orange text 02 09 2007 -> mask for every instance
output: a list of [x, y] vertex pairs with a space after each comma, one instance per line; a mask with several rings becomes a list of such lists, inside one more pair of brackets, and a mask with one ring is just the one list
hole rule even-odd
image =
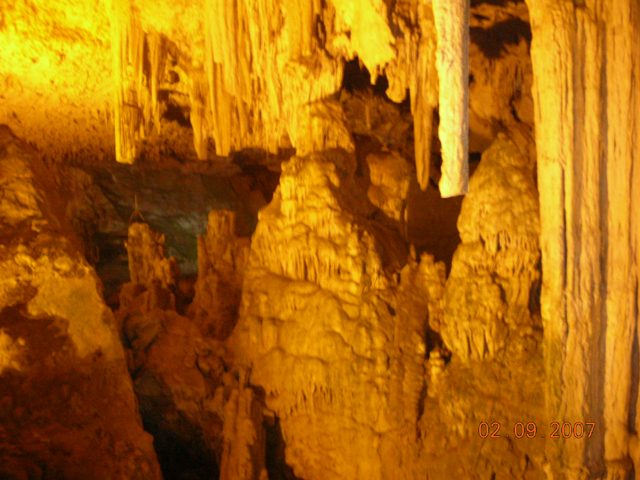
[[519, 439], [547, 438], [554, 439], [587, 439], [592, 437], [596, 429], [596, 423], [588, 421], [568, 422], [570, 421], [554, 421], [544, 424], [533, 421], [514, 422], [513, 424], [506, 424], [496, 421], [482, 421], [478, 426], [478, 436], [483, 439], [501, 438], [505, 437]]

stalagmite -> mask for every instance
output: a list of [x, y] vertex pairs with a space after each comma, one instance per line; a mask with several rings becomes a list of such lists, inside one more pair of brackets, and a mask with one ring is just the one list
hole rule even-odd
[[223, 447], [222, 452], [220, 480], [268, 480], [268, 475], [265, 466], [265, 435], [262, 427], [263, 417], [262, 407], [253, 390], [248, 387], [241, 386], [231, 391], [230, 397], [224, 407]]
[[468, 193], [464, 200], [458, 222], [458, 228], [462, 242], [456, 250], [446, 288], [442, 333], [443, 340], [456, 356], [464, 360], [514, 356], [536, 344], [541, 332], [539, 317], [530, 312], [530, 302], [540, 276], [538, 264], [540, 258], [538, 241], [539, 231], [538, 193], [534, 183], [532, 166], [512, 142], [500, 135], [484, 154], [480, 164], [471, 179]]
[[[402, 480], [431, 478], [628, 479], [640, 471], [640, 2], [629, 0], [13, 0], [0, 7], [0, 478], [164, 478]], [[144, 196], [145, 214], [129, 216], [135, 193]], [[27, 141], [19, 142], [4, 123]]]
[[198, 278], [195, 285], [195, 298], [189, 310], [189, 314], [200, 328], [210, 336], [217, 339], [226, 339], [235, 325], [241, 295], [244, 271], [248, 256], [250, 244], [250, 240], [236, 236], [236, 215], [234, 211], [220, 210], [213, 210], [208, 214], [207, 233], [198, 237]]
[[437, 44], [436, 61], [439, 78], [439, 107], [440, 119], [439, 136], [442, 147], [442, 176], [439, 186], [442, 197], [450, 197], [466, 193], [468, 186], [468, 136], [469, 132], [468, 115], [468, 88], [469, 64], [468, 55], [469, 33], [469, 0], [433, 0], [433, 9], [437, 34]]
[[130, 278], [133, 284], [143, 285], [148, 287], [155, 283], [165, 288], [176, 284], [177, 266], [173, 258], [166, 259], [164, 249], [165, 235], [156, 233], [146, 223], [132, 223], [129, 227], [128, 238], [126, 245], [129, 261]]
[[[409, 479], [417, 461], [408, 447], [415, 435], [414, 421], [422, 400], [426, 320], [437, 326], [444, 279], [444, 267], [425, 254], [419, 264], [413, 258], [396, 278], [388, 268], [406, 253], [399, 243], [399, 232], [375, 228], [366, 219], [372, 207], [366, 201], [366, 192], [355, 185], [355, 158], [341, 153], [327, 153], [293, 158], [284, 164], [279, 188], [272, 203], [261, 212], [246, 270], [239, 323], [229, 339], [229, 347], [239, 362], [252, 366], [252, 381], [267, 391], [266, 405], [279, 416], [287, 444], [286, 459], [299, 477], [311, 479], [340, 478]], [[407, 169], [400, 167], [397, 182], [384, 178], [401, 192]], [[371, 178], [383, 181], [383, 175], [374, 167]], [[359, 458], [357, 465], [348, 459]]]

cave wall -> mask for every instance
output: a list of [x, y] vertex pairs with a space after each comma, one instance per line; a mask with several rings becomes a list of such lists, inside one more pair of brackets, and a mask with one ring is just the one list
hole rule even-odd
[[112, 312], [104, 303], [99, 279], [80, 251], [79, 242], [64, 216], [65, 202], [56, 192], [49, 172], [35, 151], [4, 126], [0, 128], [0, 186], [2, 193], [0, 204], [0, 267], [3, 273], [0, 282], [0, 478], [86, 478], [90, 477], [135, 478], [160, 478], [160, 471], [150, 436], [142, 426], [117, 326]]

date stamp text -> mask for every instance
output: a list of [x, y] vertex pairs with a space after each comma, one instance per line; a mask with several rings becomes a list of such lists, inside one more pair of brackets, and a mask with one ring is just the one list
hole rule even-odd
[[512, 425], [505, 425], [496, 421], [482, 421], [478, 427], [478, 435], [483, 439], [506, 437], [520, 439], [526, 438], [530, 439], [535, 438], [568, 439], [572, 439], [591, 438], [595, 430], [596, 426], [596, 422], [551, 422], [547, 425], [539, 425], [535, 422], [516, 422]]

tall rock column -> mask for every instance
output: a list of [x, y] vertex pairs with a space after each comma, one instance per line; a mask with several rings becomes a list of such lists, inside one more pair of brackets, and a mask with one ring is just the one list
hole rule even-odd
[[534, 87], [541, 221], [541, 245], [543, 264], [542, 312], [545, 334], [548, 421], [597, 422], [592, 437], [562, 442], [549, 441], [547, 446], [548, 472], [555, 478], [590, 478], [604, 475], [608, 478], [624, 478], [631, 468], [629, 452], [630, 432], [635, 429], [628, 419], [637, 417], [632, 410], [633, 337], [637, 327], [639, 220], [630, 214], [640, 208], [639, 152], [634, 140], [639, 137], [639, 84], [640, 46], [636, 40], [640, 25], [639, 6], [635, 0], [600, 1], [594, 0], [574, 1], [528, 0], [533, 33], [532, 56], [535, 79]]

